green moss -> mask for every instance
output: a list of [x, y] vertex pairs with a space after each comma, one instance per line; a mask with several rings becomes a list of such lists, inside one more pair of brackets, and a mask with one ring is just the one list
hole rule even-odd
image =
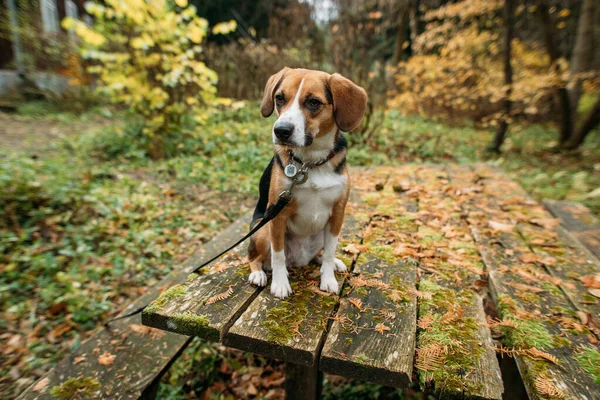
[[548, 283], [543, 283], [541, 287], [549, 293], [555, 296], [562, 296], [562, 292], [560, 288], [555, 285]]
[[181, 296], [185, 295], [187, 292], [185, 286], [180, 284], [173, 286], [164, 292], [155, 300], [149, 305], [148, 305], [144, 311], [144, 313], [156, 313], [172, 300]]
[[347, 337], [344, 342], [346, 346], [351, 346], [353, 342], [353, 339], [351, 337]]
[[394, 255], [392, 246], [386, 245], [373, 245], [369, 247], [366, 253], [374, 256], [380, 259], [389, 265], [393, 265], [398, 262], [398, 257]]
[[384, 291], [384, 296], [390, 301], [397, 303], [406, 303], [410, 302], [411, 298], [411, 293], [410, 295], [409, 290], [400, 277], [390, 277], [390, 283], [391, 289]]
[[498, 299], [498, 309], [503, 319], [512, 321], [516, 327], [500, 327], [505, 335], [503, 341], [506, 346], [513, 348], [527, 349], [534, 347], [538, 349], [542, 349], [552, 347], [554, 342], [554, 338], [547, 330], [543, 322], [533, 317], [529, 318], [521, 317], [517, 316], [527, 315], [523, 309], [511, 298], [505, 295], [501, 295]]
[[206, 315], [197, 315], [190, 312], [183, 313], [179, 313], [169, 317], [169, 321], [173, 323], [177, 328], [179, 330], [183, 331], [190, 332], [207, 327], [210, 321]]
[[541, 300], [540, 296], [532, 292], [517, 292], [519, 293], [515, 293], [515, 296], [524, 303], [526, 303], [532, 305], [539, 305]]
[[594, 382], [598, 385], [600, 385], [600, 353], [597, 349], [589, 348], [585, 348], [582, 352], [575, 355], [575, 356], [581, 367], [585, 371], [590, 374], [594, 378]]
[[53, 396], [61, 400], [67, 400], [75, 398], [92, 397], [96, 391], [100, 390], [100, 384], [97, 378], [79, 376], [79, 377], [69, 379], [60, 385], [53, 387], [50, 392]]
[[557, 335], [553, 335], [553, 346], [551, 347], [558, 348], [569, 347], [572, 345], [571, 341], [563, 336]]
[[429, 292], [433, 294], [431, 299], [422, 299], [419, 303], [419, 312], [420, 318], [428, 318], [430, 322], [426, 329], [421, 330], [418, 337], [418, 348], [425, 348], [429, 346], [440, 347], [446, 346], [448, 350], [446, 354], [440, 354], [441, 359], [439, 365], [432, 364], [425, 370], [419, 370], [419, 378], [422, 387], [430, 386], [431, 381], [435, 382], [435, 391], [443, 395], [460, 396], [464, 391], [472, 393], [480, 389], [480, 385], [465, 377], [477, 368], [478, 362], [484, 350], [480, 344], [478, 333], [479, 325], [476, 319], [467, 315], [466, 310], [473, 305], [475, 294], [469, 290], [457, 291], [443, 287], [430, 280], [424, 279], [419, 283], [419, 291], [424, 292]]
[[293, 293], [285, 300], [280, 301], [278, 306], [270, 308], [266, 314], [266, 319], [260, 323], [268, 330], [268, 340], [281, 344], [286, 344], [294, 337], [296, 329], [299, 325], [308, 315], [308, 303], [312, 292], [305, 288], [299, 290], [299, 283], [292, 282]]
[[198, 273], [190, 273], [186, 279], [187, 282], [190, 282], [196, 279], [202, 275]]
[[357, 363], [360, 364], [365, 364], [369, 363], [370, 359], [364, 354], [360, 354], [353, 358], [353, 360]]

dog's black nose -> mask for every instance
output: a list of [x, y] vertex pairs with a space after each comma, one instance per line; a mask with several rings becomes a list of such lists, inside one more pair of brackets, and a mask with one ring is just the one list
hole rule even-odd
[[277, 123], [274, 127], [274, 132], [276, 136], [279, 140], [284, 141], [288, 140], [292, 135], [294, 131], [294, 125], [291, 123], [285, 122], [281, 122], [283, 123]]

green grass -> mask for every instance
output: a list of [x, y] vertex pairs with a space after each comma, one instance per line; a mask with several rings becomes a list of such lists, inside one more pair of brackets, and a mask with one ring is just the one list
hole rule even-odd
[[[17, 120], [59, 120], [62, 126], [94, 120], [94, 112], [115, 118], [109, 126], [52, 144], [51, 153], [35, 148], [36, 157], [32, 158], [32, 151], [4, 151], [0, 153], [0, 296], [0, 328], [10, 332], [36, 327], [36, 331], [0, 372], [0, 377], [10, 384], [9, 373], [16, 364], [22, 376], [32, 378], [31, 371], [46, 371], [61, 358], [64, 350], [75, 348], [100, 324], [160, 279], [195, 249], [251, 206], [257, 195], [257, 183], [272, 154], [271, 127], [274, 119], [261, 119], [255, 102], [238, 111], [225, 111], [212, 118], [209, 123], [183, 135], [177, 146], [178, 156], [167, 160], [151, 161], [132, 139], [139, 134], [134, 122], [100, 108], [80, 116], [38, 103], [23, 105]], [[353, 166], [433, 162], [468, 163], [487, 160], [501, 167], [537, 199], [545, 197], [581, 201], [598, 214], [600, 210], [600, 199], [585, 196], [600, 185], [600, 135], [592, 133], [585, 146], [575, 153], [559, 154], [551, 147], [557, 136], [555, 126], [511, 126], [503, 155], [488, 158], [485, 149], [493, 133], [470, 126], [449, 126], [392, 111], [386, 115], [383, 126], [373, 134], [367, 143], [359, 143], [360, 135], [350, 134], [349, 164]], [[49, 341], [48, 335], [67, 320], [74, 326], [54, 342]], [[195, 357], [203, 358], [205, 346]], [[330, 393], [338, 392], [338, 384]]]

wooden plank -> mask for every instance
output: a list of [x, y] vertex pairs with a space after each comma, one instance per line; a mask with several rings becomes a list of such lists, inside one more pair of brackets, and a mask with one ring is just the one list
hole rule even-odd
[[[530, 218], [525, 214], [519, 215], [512, 206], [522, 203], [531, 209], [536, 206], [522, 196], [522, 190], [513, 182], [486, 166], [478, 165], [474, 173], [470, 171], [454, 171], [453, 175], [467, 187], [478, 187], [479, 190], [463, 191], [461, 203], [481, 254], [489, 272], [490, 289], [502, 320], [495, 323], [504, 335], [502, 340], [508, 351], [513, 351], [528, 394], [531, 399], [551, 398], [582, 399], [596, 399], [600, 390], [582, 359], [582, 350], [597, 351], [593, 336], [589, 336], [589, 331], [576, 332], [576, 321], [571, 317], [573, 312], [571, 305], [550, 274], [539, 265], [527, 261], [536, 257], [516, 229], [510, 229], [515, 220]], [[515, 197], [510, 200], [497, 198], [507, 193]]]
[[401, 258], [394, 255], [394, 249], [407, 240], [406, 232], [416, 231], [416, 202], [393, 191], [411, 190], [410, 177], [414, 168], [395, 168], [383, 190], [378, 193], [378, 203], [371, 212], [373, 217], [367, 229], [368, 235], [364, 236], [361, 255], [357, 261], [350, 284], [346, 289], [323, 350], [320, 363], [323, 371], [330, 373], [391, 386], [406, 386], [410, 383], [412, 375], [416, 327], [416, 299], [415, 295], [416, 269], [414, 263], [403, 262]]
[[[318, 290], [320, 277], [318, 266], [310, 265], [306, 267], [290, 269], [290, 282], [294, 293], [284, 300], [273, 297], [268, 290], [263, 291], [234, 324], [225, 337], [224, 343], [228, 346], [297, 364], [308, 366], [314, 365], [324, 341], [328, 322], [338, 304], [337, 296], [323, 294]], [[369, 198], [367, 202], [363, 202], [364, 196], [357, 198], [354, 192], [346, 210], [346, 216], [338, 249], [355, 248], [360, 242], [360, 233], [369, 218], [366, 208], [377, 198]], [[388, 173], [380, 168], [366, 171], [358, 176], [353, 175], [352, 179], [361, 189], [370, 192], [376, 192], [376, 187], [385, 182]], [[342, 258], [349, 267], [353, 259], [341, 256], [339, 249], [337, 257]], [[344, 275], [336, 274], [341, 289], [344, 281]]]
[[[143, 324], [164, 330], [192, 336], [197, 336], [210, 341], [221, 341], [226, 331], [263, 289], [252, 285], [248, 283], [249, 266], [246, 257], [247, 243], [242, 243], [224, 256], [201, 270], [199, 274], [192, 274], [183, 282], [170, 288], [144, 310], [142, 317]], [[242, 236], [246, 234], [249, 228], [247, 222], [236, 226], [233, 236], [221, 242], [221, 247], [226, 247]]]
[[[591, 314], [596, 320], [600, 322], [600, 300], [589, 293], [588, 289], [584, 284], [584, 279], [600, 273], [600, 261], [590, 254], [582, 244], [561, 226], [558, 221], [541, 205], [530, 198], [526, 192], [499, 170], [479, 165], [476, 171], [479, 175], [487, 176], [481, 181], [484, 195], [492, 196], [496, 201], [491, 203], [497, 207], [488, 207], [487, 211], [490, 216], [496, 211], [499, 219], [504, 218], [514, 221], [518, 232], [529, 247], [537, 257], [528, 258], [526, 261], [542, 266], [546, 272], [556, 278], [552, 282], [561, 288], [576, 310]], [[583, 211], [572, 211], [572, 215], [583, 214]], [[593, 223], [593, 218], [583, 218], [588, 223]], [[581, 210], [577, 207], [573, 206], [572, 210]], [[504, 190], [509, 186], [511, 190]]]
[[311, 367], [304, 366], [292, 363], [285, 363], [285, 386], [286, 400], [317, 400], [321, 398], [322, 385], [323, 381], [323, 373], [319, 369], [317, 364]]
[[[131, 317], [111, 323], [109, 329], [100, 329], [96, 334], [86, 341], [75, 351], [66, 355], [55, 367], [20, 395], [17, 399], [56, 399], [49, 393], [52, 389], [58, 387], [70, 379], [82, 381], [83, 378], [91, 378], [99, 383], [99, 389], [94, 392], [93, 398], [138, 399], [153, 382], [160, 378], [189, 342], [190, 338], [173, 333], [158, 331], [140, 325], [140, 316], [136, 315]], [[252, 216], [249, 213], [239, 220], [206, 244], [182, 265], [176, 268], [159, 283], [125, 309], [124, 313], [134, 310], [148, 303], [169, 287], [184, 279], [194, 267], [218, 253], [223, 245], [239, 235], [239, 227]], [[111, 354], [115, 358], [110, 365], [101, 365], [99, 361], [102, 356], [105, 363], [111, 359]], [[38, 391], [34, 389], [42, 380], [44, 389]]]
[[600, 221], [593, 215], [589, 209], [580, 203], [548, 199], [544, 199], [543, 202], [544, 206], [557, 218], [559, 218], [561, 223], [565, 229], [571, 232], [580, 232], [594, 230], [600, 230]]
[[422, 387], [432, 388], [442, 396], [459, 396], [471, 398], [501, 399], [504, 388], [490, 333], [486, 324], [481, 296], [476, 291], [481, 289], [480, 281], [485, 272], [474, 241], [461, 217], [462, 211], [454, 196], [455, 189], [443, 167], [421, 166], [415, 174], [423, 187], [418, 196], [420, 225], [416, 240], [422, 245], [419, 253], [421, 277], [418, 287], [420, 293], [416, 367]]

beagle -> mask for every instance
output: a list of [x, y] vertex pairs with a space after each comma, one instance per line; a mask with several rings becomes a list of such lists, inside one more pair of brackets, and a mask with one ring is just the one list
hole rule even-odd
[[259, 286], [267, 286], [267, 277], [263, 269], [272, 269], [271, 293], [278, 298], [284, 298], [292, 293], [287, 271], [287, 267], [304, 266], [314, 261], [320, 264], [321, 290], [337, 294], [338, 284], [333, 271], [345, 272], [347, 268], [341, 260], [334, 258], [349, 193], [349, 177], [346, 163], [347, 143], [341, 131], [349, 132], [358, 126], [362, 119], [367, 105], [367, 94], [365, 90], [341, 75], [312, 70], [285, 68], [269, 78], [266, 85], [260, 109], [263, 117], [268, 117], [275, 111], [278, 117], [272, 129], [272, 138], [276, 152], [260, 179], [260, 194], [258, 203], [255, 209], [251, 226], [255, 226], [264, 215], [268, 205], [276, 202], [281, 192], [290, 189], [293, 177], [296, 182], [291, 190], [292, 200], [274, 219], [251, 237], [249, 248], [250, 269], [249, 282]]

